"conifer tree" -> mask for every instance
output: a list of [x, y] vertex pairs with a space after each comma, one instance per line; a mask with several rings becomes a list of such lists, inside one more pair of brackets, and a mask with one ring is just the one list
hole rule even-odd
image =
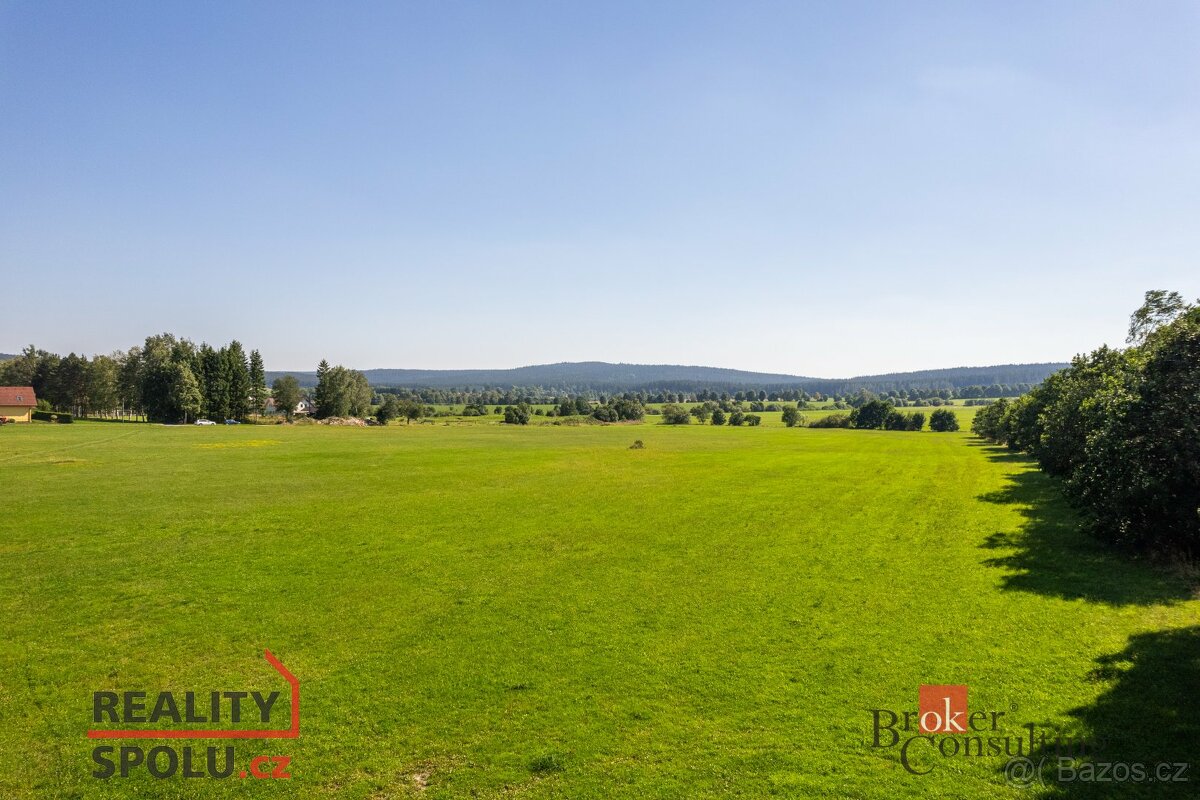
[[250, 412], [256, 415], [262, 414], [265, 406], [269, 391], [266, 385], [264, 364], [260, 352], [256, 349], [251, 351], [249, 359], [250, 401]]
[[313, 395], [313, 401], [316, 407], [314, 415], [318, 418], [323, 418], [331, 415], [331, 409], [334, 391], [330, 383], [330, 366], [326, 360], [322, 359], [317, 368], [317, 385]]
[[228, 418], [242, 420], [248, 417], [250, 408], [251, 380], [246, 356], [241, 343], [234, 339], [223, 351], [224, 370], [228, 384]]

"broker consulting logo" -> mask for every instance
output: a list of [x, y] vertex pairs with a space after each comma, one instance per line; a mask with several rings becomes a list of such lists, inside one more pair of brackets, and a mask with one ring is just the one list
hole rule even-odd
[[995, 759], [1006, 783], [1017, 788], [1035, 788], [1049, 784], [1090, 783], [1117, 784], [1132, 783], [1177, 783], [1190, 781], [1189, 762], [1126, 762], [1106, 759], [1103, 755], [1105, 742], [1063, 732], [1046, 725], [1029, 722], [1020, 725], [1012, 718], [1017, 710], [1015, 705], [1005, 712], [986, 708], [970, 710], [967, 685], [920, 685], [916, 709], [869, 709], [872, 718], [870, 748], [895, 752], [903, 768], [912, 775], [927, 775], [949, 760], [974, 759]]
[[[268, 650], [262, 651], [267, 662], [288, 685], [288, 702], [281, 691], [245, 691], [211, 688], [199, 691], [96, 691], [92, 693], [92, 727], [86, 734], [92, 740], [237, 740], [297, 739], [300, 731], [300, 689], [298, 679]], [[99, 744], [92, 750], [93, 776], [98, 779], [124, 779], [143, 772], [156, 779], [189, 778], [227, 779], [234, 776], [262, 780], [291, 778], [291, 756], [257, 751], [238, 756], [239, 745], [155, 744]]]

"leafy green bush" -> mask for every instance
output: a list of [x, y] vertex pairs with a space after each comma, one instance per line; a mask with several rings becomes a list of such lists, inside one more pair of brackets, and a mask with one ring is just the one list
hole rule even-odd
[[643, 419], [645, 415], [645, 409], [639, 401], [635, 399], [626, 399], [623, 398], [610, 401], [612, 406], [616, 412], [619, 420], [635, 421], [639, 421]]
[[591, 416], [600, 422], [639, 421], [644, 418], [646, 411], [639, 401], [622, 398], [612, 398], [607, 404], [601, 405], [591, 411]]
[[609, 406], [599, 406], [593, 411], [592, 416], [597, 420], [603, 422], [617, 422], [619, 418], [616, 410]]
[[959, 424], [956, 415], [952, 411], [945, 409], [938, 409], [933, 411], [930, 417], [930, 430], [937, 432], [952, 432], [959, 430]]
[[872, 399], [852, 411], [850, 417], [851, 424], [856, 428], [865, 429], [878, 429], [884, 427], [887, 416], [892, 410], [891, 403], [877, 399]]
[[1007, 400], [1001, 399], [977, 411], [972, 423], [971, 428], [972, 432], [981, 437], [1002, 444], [1007, 443], [1002, 427], [1002, 423], [1009, 404]]
[[663, 419], [663, 424], [676, 425], [685, 425], [690, 423], [691, 419], [691, 414], [685, 407], [675, 404], [668, 404], [663, 406], [661, 414]]
[[851, 428], [851, 421], [848, 415], [835, 413], [822, 417], [818, 417], [808, 424], [810, 428]]
[[532, 413], [529, 405], [523, 403], [516, 406], [507, 406], [504, 410], [504, 422], [507, 424], [515, 424], [524, 425], [528, 424]]

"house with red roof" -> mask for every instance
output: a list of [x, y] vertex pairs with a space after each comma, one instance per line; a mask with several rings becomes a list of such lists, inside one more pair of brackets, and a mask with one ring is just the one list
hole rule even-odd
[[0, 420], [7, 422], [31, 422], [31, 411], [36, 407], [37, 402], [33, 388], [29, 386], [0, 386]]

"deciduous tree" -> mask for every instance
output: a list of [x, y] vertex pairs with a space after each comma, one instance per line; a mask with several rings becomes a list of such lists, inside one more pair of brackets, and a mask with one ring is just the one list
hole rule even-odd
[[272, 391], [273, 401], [277, 412], [282, 412], [289, 423], [293, 420], [295, 410], [301, 398], [299, 383], [295, 377], [290, 375], [285, 375], [275, 380], [272, 385]]

